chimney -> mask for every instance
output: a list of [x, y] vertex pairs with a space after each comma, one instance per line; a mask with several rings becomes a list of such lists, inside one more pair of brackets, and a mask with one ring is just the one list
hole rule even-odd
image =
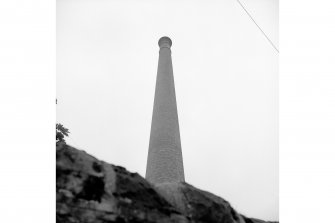
[[177, 182], [185, 182], [184, 175], [183, 162], [180, 137], [176, 99], [171, 54], [172, 40], [168, 37], [163, 37], [159, 39], [158, 44], [160, 48], [159, 53], [159, 58], [154, 103], [151, 128], [148, 157], [147, 160], [146, 179], [150, 182], [154, 184]]

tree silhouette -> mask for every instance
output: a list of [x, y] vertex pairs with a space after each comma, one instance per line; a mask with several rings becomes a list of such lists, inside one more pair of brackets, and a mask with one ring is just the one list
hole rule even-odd
[[60, 142], [61, 141], [66, 143], [64, 138], [66, 135], [67, 137], [69, 133], [70, 133], [68, 129], [63, 126], [62, 124], [58, 123], [56, 125], [56, 142]]
[[[65, 128], [62, 124], [58, 123], [56, 123], [56, 143], [58, 142], [62, 142], [66, 143], [65, 139], [64, 139], [66, 135], [67, 138], [69, 133], [69, 129]], [[57, 98], [56, 100], [56, 105], [57, 103]]]

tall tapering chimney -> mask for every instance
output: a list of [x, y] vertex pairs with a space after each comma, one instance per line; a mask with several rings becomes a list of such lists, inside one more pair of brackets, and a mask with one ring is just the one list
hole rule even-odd
[[185, 181], [180, 136], [175, 91], [170, 47], [171, 49], [172, 42], [169, 37], [163, 37], [159, 39], [158, 44], [160, 48], [155, 94], [150, 137], [149, 149], [147, 161], [146, 179], [150, 182], [155, 184], [173, 182], [181, 182]]

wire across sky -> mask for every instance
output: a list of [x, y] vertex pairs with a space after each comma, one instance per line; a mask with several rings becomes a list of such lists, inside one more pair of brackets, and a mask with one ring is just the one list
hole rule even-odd
[[279, 53], [279, 51], [272, 41], [271, 40], [262, 29], [253, 18], [251, 15], [246, 9], [243, 5], [239, 0], [236, 0], [243, 9], [247, 14], [249, 17], [254, 23], [266, 38], [275, 50]]

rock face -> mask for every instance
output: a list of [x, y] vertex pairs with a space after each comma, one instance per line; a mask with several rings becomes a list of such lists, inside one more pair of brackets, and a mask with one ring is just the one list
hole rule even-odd
[[217, 223], [261, 223], [266, 221], [248, 218], [238, 214], [225, 200], [207, 192], [198, 189], [185, 183], [164, 184], [153, 186], [138, 174], [129, 172], [122, 167], [112, 165], [96, 159], [83, 151], [78, 150], [63, 143], [58, 143], [56, 150], [56, 174], [57, 178], [56, 187], [56, 213], [57, 223], [152, 223]]
[[227, 201], [210, 193], [200, 190], [186, 183], [180, 183], [176, 184], [163, 184], [156, 186], [157, 191], [170, 203], [178, 209], [184, 215], [188, 217], [196, 222], [202, 223], [210, 222], [235, 223], [239, 222], [243, 223], [245, 222], [242, 216], [237, 213], [230, 205]]

